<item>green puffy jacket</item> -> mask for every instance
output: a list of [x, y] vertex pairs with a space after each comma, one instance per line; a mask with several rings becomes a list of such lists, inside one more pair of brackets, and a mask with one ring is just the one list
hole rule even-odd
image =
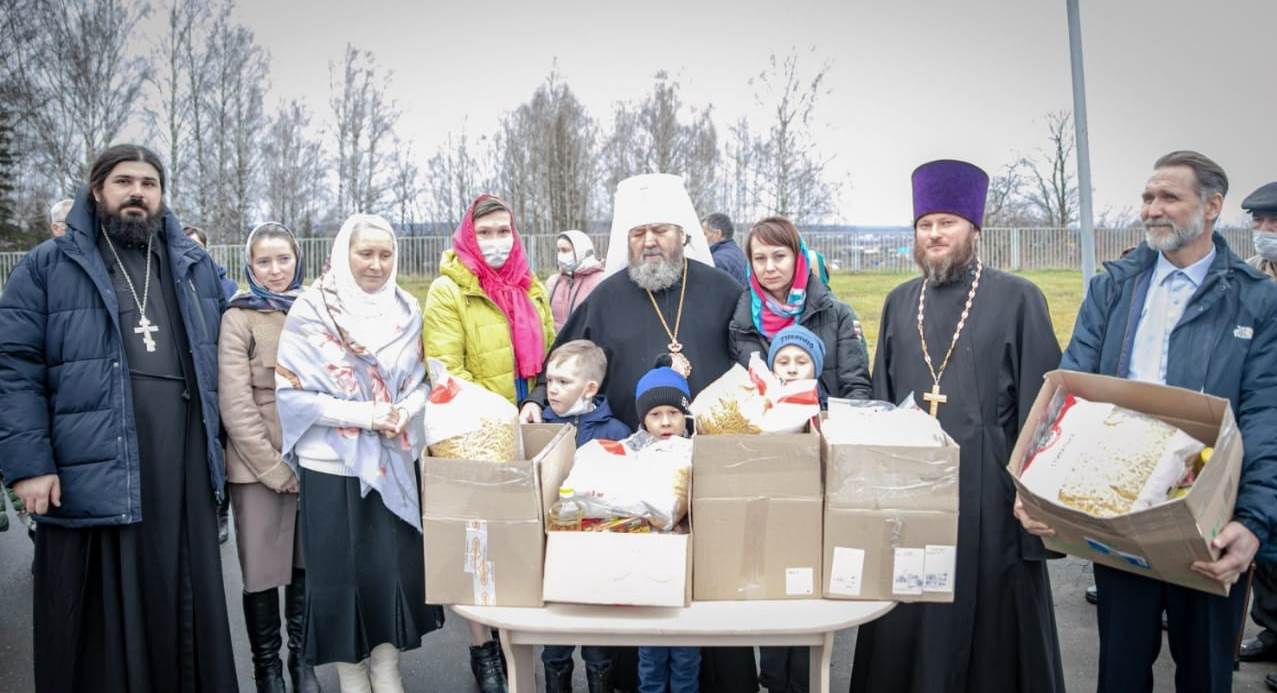
[[[483, 292], [478, 279], [456, 256], [452, 250], [447, 250], [441, 259], [440, 274], [430, 285], [424, 309], [424, 337], [426, 357], [441, 360], [451, 374], [480, 385], [515, 402], [514, 352], [508, 320], [494, 302]], [[528, 293], [541, 319], [546, 349], [553, 343], [555, 333], [548, 295], [542, 283], [534, 277]], [[529, 389], [535, 386], [535, 379], [529, 379]]]

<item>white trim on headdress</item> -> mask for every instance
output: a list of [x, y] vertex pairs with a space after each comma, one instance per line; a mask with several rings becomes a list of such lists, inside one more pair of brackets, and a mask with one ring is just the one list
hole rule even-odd
[[686, 190], [681, 176], [670, 174], [643, 174], [624, 179], [618, 184], [615, 196], [614, 211], [605, 269], [606, 277], [629, 266], [629, 231], [637, 226], [659, 223], [676, 224], [682, 228], [688, 241], [684, 249], [685, 257], [714, 267], [713, 259], [701, 225], [700, 219]]

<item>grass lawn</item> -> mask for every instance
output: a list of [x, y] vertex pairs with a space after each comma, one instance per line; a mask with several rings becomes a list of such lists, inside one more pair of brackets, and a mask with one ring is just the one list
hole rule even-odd
[[[842, 273], [831, 276], [832, 287], [839, 297], [853, 306], [860, 318], [872, 354], [877, 344], [878, 328], [884, 300], [891, 289], [915, 276], [911, 274]], [[1025, 272], [1020, 274], [1040, 287], [1047, 300], [1055, 332], [1062, 348], [1067, 345], [1082, 297], [1081, 272], [1060, 270]], [[430, 280], [419, 278], [406, 278], [400, 281], [401, 286], [418, 297], [423, 306]], [[976, 306], [995, 297], [977, 294]]]

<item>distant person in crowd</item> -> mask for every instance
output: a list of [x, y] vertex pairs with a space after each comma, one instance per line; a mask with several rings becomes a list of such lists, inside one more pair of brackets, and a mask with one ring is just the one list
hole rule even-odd
[[219, 400], [226, 434], [227, 491], [234, 506], [238, 554], [243, 578], [242, 603], [257, 688], [262, 693], [282, 693], [285, 688], [279, 652], [281, 647], [279, 587], [284, 586], [289, 671], [293, 692], [306, 693], [320, 691], [313, 667], [304, 662], [305, 570], [297, 524], [299, 479], [282, 454], [282, 438], [275, 402], [275, 369], [279, 339], [289, 309], [301, 291], [303, 273], [299, 245], [290, 230], [275, 221], [254, 227], [246, 242], [244, 260], [248, 289], [235, 294], [222, 318], [219, 346]]
[[978, 252], [989, 176], [967, 161], [941, 160], [923, 164], [912, 173], [915, 236], [912, 255], [922, 274], [890, 291], [884, 304], [873, 372], [873, 399], [898, 403], [912, 395], [916, 404], [938, 418], [940, 425], [960, 446], [957, 559], [952, 603], [906, 603], [859, 629], [850, 689], [855, 692], [985, 691], [1038, 693], [1064, 690], [1064, 679], [1046, 559], [1053, 556], [1038, 538], [1028, 535], [1012, 515], [1013, 489], [1005, 467], [1046, 373], [1058, 367], [1060, 352], [1043, 292], [1025, 279], [985, 266]]
[[[548, 348], [556, 334], [545, 286], [533, 275], [509, 205], [495, 196], [486, 193], [473, 200], [452, 238], [452, 248], [443, 253], [439, 275], [430, 285], [424, 307], [426, 357], [443, 363], [450, 374], [481, 386], [517, 404], [526, 398], [543, 366]], [[472, 672], [482, 693], [503, 693], [506, 688], [506, 675], [500, 645], [489, 628], [472, 621], [470, 656]]]
[[[1101, 565], [1093, 566], [1098, 593], [1099, 693], [1153, 690], [1153, 665], [1163, 645], [1162, 614], [1166, 615], [1167, 638], [1175, 664], [1176, 691], [1231, 691], [1235, 648], [1244, 619], [1246, 587], [1237, 584], [1262, 546], [1270, 540], [1277, 513], [1277, 333], [1277, 283], [1233, 253], [1215, 229], [1228, 188], [1228, 177], [1219, 165], [1196, 151], [1176, 151], [1159, 158], [1144, 188], [1140, 215], [1147, 238], [1131, 256], [1106, 264], [1106, 271], [1093, 277], [1060, 368], [1181, 387], [1230, 399], [1245, 450], [1232, 521], [1219, 530], [1211, 545], [1222, 553], [1217, 561], [1193, 563], [1194, 571], [1232, 586], [1227, 598]], [[1050, 537], [1051, 528], [1030, 516], [1018, 502], [1015, 513], [1029, 532]]]
[[734, 239], [734, 226], [730, 218], [725, 213], [713, 213], [702, 219], [702, 229], [710, 248], [715, 266], [729, 274], [743, 287], [748, 287], [746, 256]]
[[357, 214], [346, 219], [333, 242], [329, 270], [296, 298], [285, 320], [276, 357], [276, 406], [282, 433], [281, 451], [300, 480], [300, 529], [305, 567], [304, 661], [312, 665], [335, 663], [342, 691], [401, 691], [400, 652], [420, 648], [422, 636], [443, 626], [443, 609], [426, 603], [421, 525], [420, 490], [416, 464], [424, 448], [424, 410], [427, 388], [421, 341], [422, 319], [417, 299], [396, 285], [399, 248], [392, 226], [380, 216]]
[[53, 204], [50, 209], [50, 233], [51, 237], [56, 238], [63, 236], [66, 230], [66, 218], [74, 203], [73, 199], [68, 198], [59, 201]]
[[1273, 278], [1277, 278], [1277, 182], [1271, 182], [1252, 192], [1242, 203], [1242, 208], [1251, 215], [1255, 253], [1247, 262], [1252, 266], [1264, 272]]
[[90, 166], [89, 179], [68, 216], [66, 236], [30, 251], [7, 281], [0, 307], [0, 472], [40, 523], [35, 549], [33, 610], [35, 690], [39, 693], [69, 691], [238, 691], [215, 520], [216, 504], [224, 493], [224, 466], [218, 398], [217, 344], [224, 300], [211, 259], [181, 233], [181, 224], [163, 202], [165, 171], [157, 154], [139, 145], [116, 145], [101, 153]]
[[549, 295], [555, 330], [560, 330], [570, 314], [584, 301], [604, 277], [602, 261], [598, 258], [592, 242], [586, 234], [578, 230], [570, 230], [562, 233], [556, 238], [556, 255], [558, 271], [547, 280], [546, 289]]
[[[609, 359], [603, 391], [616, 417], [633, 430], [641, 423], [634, 394], [639, 380], [663, 354], [670, 358], [671, 367], [687, 378], [692, 397], [730, 369], [733, 363], [728, 347], [728, 325], [743, 289], [724, 272], [715, 271], [699, 218], [680, 177], [669, 174], [644, 174], [623, 180], [617, 187], [605, 279], [569, 318], [557, 338], [556, 347], [576, 339], [588, 339], [603, 348]], [[758, 685], [753, 648], [703, 648], [700, 672], [701, 690], [717, 693], [756, 693]], [[613, 661], [613, 682], [616, 688], [631, 690], [638, 688], [634, 648], [616, 648]], [[520, 405], [524, 421], [540, 421], [547, 401], [544, 377], [527, 400]]]
[[747, 289], [738, 301], [730, 327], [729, 336], [732, 356], [739, 363], [747, 366], [754, 352], [767, 359], [772, 341], [779, 332], [792, 325], [805, 327], [819, 337], [825, 353], [822, 371], [817, 374], [823, 399], [828, 397], [866, 399], [871, 396], [867, 349], [857, 315], [850, 305], [838, 299], [825, 284], [817, 280], [808, 262], [809, 252], [796, 226], [786, 218], [777, 216], [763, 219], [753, 226], [746, 241], [746, 254], [751, 266]]
[[[239, 290], [238, 284], [229, 278], [224, 267], [214, 261], [214, 265], [217, 269], [219, 281], [227, 300], [234, 296]], [[183, 232], [203, 249], [207, 250], [208, 244], [208, 239], [207, 235], [200, 227], [190, 225], [183, 227]], [[225, 542], [225, 536], [221, 541]], [[222, 526], [225, 527], [224, 521]]]

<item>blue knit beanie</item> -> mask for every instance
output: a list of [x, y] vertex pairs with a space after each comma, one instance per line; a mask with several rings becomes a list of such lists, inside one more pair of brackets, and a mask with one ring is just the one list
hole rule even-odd
[[638, 382], [636, 388], [636, 404], [640, 421], [653, 409], [658, 406], [666, 405], [675, 407], [686, 415], [690, 415], [690, 389], [686, 379], [672, 368], [666, 367], [657, 367], [647, 372]]
[[774, 369], [774, 364], [777, 353], [786, 346], [797, 346], [806, 352], [813, 362], [815, 375], [818, 379], [822, 373], [826, 352], [826, 348], [822, 340], [815, 334], [806, 328], [794, 323], [777, 333], [771, 343], [767, 357], [768, 367]]

